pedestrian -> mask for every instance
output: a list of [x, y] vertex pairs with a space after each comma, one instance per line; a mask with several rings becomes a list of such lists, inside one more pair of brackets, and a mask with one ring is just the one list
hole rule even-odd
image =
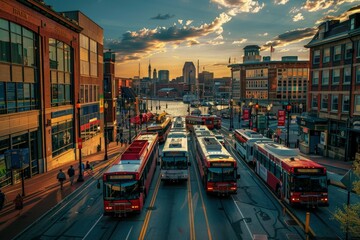
[[23, 200], [22, 196], [18, 193], [18, 194], [15, 198], [13, 202], [14, 202], [15, 206], [16, 211], [17, 210], [19, 210], [23, 209]]
[[92, 173], [93, 168], [91, 164], [90, 164], [88, 160], [86, 163], [86, 168], [85, 168], [89, 175], [92, 175], [93, 171]]
[[63, 188], [63, 183], [66, 179], [66, 176], [62, 170], [63, 169], [60, 169], [58, 175], [57, 173], [57, 178], [60, 183], [60, 186], [62, 190]]
[[5, 195], [1, 190], [0, 188], [0, 211], [3, 209], [6, 198]]
[[68, 170], [67, 173], [69, 177], [71, 185], [72, 186], [74, 181], [75, 171], [72, 165], [71, 165]]
[[122, 147], [124, 142], [123, 138], [120, 139], [121, 147]]
[[117, 146], [119, 143], [119, 138], [117, 136], [116, 140]]

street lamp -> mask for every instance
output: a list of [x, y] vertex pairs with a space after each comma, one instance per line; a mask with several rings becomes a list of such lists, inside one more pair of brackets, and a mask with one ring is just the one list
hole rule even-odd
[[251, 129], [252, 125], [252, 104], [253, 106], [252, 98], [249, 103], [250, 110], [249, 111], [249, 129]]
[[81, 129], [81, 125], [80, 114], [81, 106], [80, 99], [78, 99], [76, 106], [76, 107], [78, 111], [78, 140], [79, 158], [79, 175], [77, 181], [78, 182], [83, 182], [84, 180], [82, 170], [82, 151], [81, 153], [82, 146]]
[[230, 103], [229, 101], [230, 105], [229, 107], [230, 113], [230, 124], [229, 131], [232, 131], [234, 127], [233, 124], [233, 99], [230, 99]]
[[131, 112], [130, 104], [131, 106], [130, 97], [128, 103], [128, 115], [129, 119], [128, 117], [129, 131], [129, 144], [131, 144], [131, 114], [130, 110]]
[[301, 116], [303, 109], [303, 104], [301, 102], [299, 105], [300, 113]]
[[290, 101], [289, 101], [286, 107], [287, 113], [287, 135], [286, 146], [288, 147], [290, 146], [289, 139], [289, 135], [290, 119], [290, 114], [292, 106], [291, 107]]
[[108, 105], [107, 101], [105, 101], [104, 108], [105, 112], [104, 110], [104, 131], [105, 147], [105, 152], [104, 159], [105, 161], [108, 160], [107, 145], [108, 140], [107, 131], [107, 113]]
[[255, 105], [256, 115], [256, 122], [255, 127], [257, 133], [258, 131], [258, 113], [259, 105], [257, 101]]
[[268, 104], [270, 105], [267, 105], [267, 137], [269, 137], [269, 119], [270, 113], [272, 106], [272, 104]]

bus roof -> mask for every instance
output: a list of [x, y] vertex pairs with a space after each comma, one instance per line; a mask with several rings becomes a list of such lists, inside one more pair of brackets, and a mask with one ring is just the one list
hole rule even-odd
[[206, 157], [208, 161], [211, 161], [211, 159], [217, 160], [221, 159], [225, 159], [234, 160], [229, 153], [221, 143], [217, 140], [215, 136], [207, 136], [205, 137], [198, 137], [198, 143], [201, 149], [201, 150]]
[[146, 159], [149, 155], [149, 152], [154, 146], [158, 141], [158, 133], [153, 133], [146, 132], [144, 133], [140, 133], [129, 147], [125, 151], [114, 163], [108, 170], [106, 173], [123, 172], [136, 172], [140, 171], [140, 168], [143, 168], [143, 164]]
[[253, 130], [249, 129], [236, 129], [235, 132], [235, 134], [238, 134], [247, 138], [248, 139], [256, 139], [254, 138], [258, 139], [265, 138], [267, 137], [265, 137], [261, 134]]
[[183, 138], [170, 138], [168, 137], [164, 145], [162, 152], [177, 151], [188, 152], [187, 137]]
[[170, 121], [171, 123], [171, 119], [168, 115], [164, 121], [160, 123], [156, 123], [156, 122], [150, 124], [147, 128], [148, 131], [155, 130], [157, 130], [165, 128], [166, 125], [167, 127], [167, 123], [168, 125]]
[[295, 149], [288, 148], [282, 145], [275, 143], [254, 143], [260, 148], [259, 150], [267, 154], [271, 155], [275, 158], [274, 160], [275, 162], [279, 161], [282, 163], [283, 167], [294, 168], [324, 168], [323, 166], [303, 156], [299, 155], [298, 151]]

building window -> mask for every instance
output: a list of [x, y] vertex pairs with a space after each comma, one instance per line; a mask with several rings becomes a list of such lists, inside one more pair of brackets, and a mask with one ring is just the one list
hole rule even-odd
[[336, 111], [337, 113], [338, 109], [338, 95], [332, 95], [331, 98], [331, 111]]
[[317, 64], [320, 63], [320, 50], [315, 50], [313, 56], [313, 64]]
[[323, 70], [322, 73], [322, 83], [320, 84], [324, 85], [328, 85], [329, 83], [329, 70]]
[[360, 83], [360, 66], [357, 66], [356, 69], [356, 83]]
[[323, 54], [324, 54], [323, 57], [323, 63], [327, 63], [330, 62], [330, 48], [325, 48]]
[[345, 67], [344, 70], [344, 74], [343, 83], [346, 84], [350, 84], [351, 78], [351, 68], [349, 67]]
[[349, 100], [349, 96], [347, 95], [343, 95], [342, 110], [342, 112], [349, 112], [350, 107]]
[[351, 59], [352, 55], [352, 43], [350, 42], [351, 43], [347, 43], [345, 46], [345, 59]]
[[311, 106], [312, 108], [317, 109], [318, 107], [318, 103], [317, 94], [312, 94], [312, 99]]
[[72, 80], [71, 65], [72, 67], [71, 51], [70, 46], [59, 41], [55, 39], [49, 39], [50, 59], [50, 64], [51, 96], [51, 102], [52, 106], [71, 104], [72, 102], [71, 92]]
[[313, 71], [313, 76], [311, 77], [313, 77], [312, 81], [312, 85], [318, 85], [319, 83], [319, 71], [315, 70], [317, 71]]
[[98, 55], [97, 46], [97, 42], [91, 39], [90, 40], [90, 75], [96, 77], [97, 77], [98, 73], [97, 69], [98, 65], [98, 61], [97, 57]]
[[360, 57], [360, 40], [358, 41], [357, 42], [357, 50], [356, 57]]
[[334, 49], [333, 61], [340, 61], [341, 59], [341, 45], [337, 45], [339, 46], [335, 46]]
[[332, 84], [334, 85], [338, 85], [340, 81], [340, 69], [333, 69], [332, 74]]
[[354, 112], [359, 113], [360, 113], [360, 95], [355, 95], [355, 101], [354, 108]]
[[90, 68], [89, 57], [89, 38], [82, 34], [80, 34], [80, 74], [82, 75], [89, 76], [90, 71], [89, 66]]
[[53, 157], [58, 155], [68, 150], [73, 148], [73, 119], [53, 124], [52, 129], [52, 155]]
[[328, 108], [328, 95], [326, 94], [321, 94], [321, 110], [327, 110]]

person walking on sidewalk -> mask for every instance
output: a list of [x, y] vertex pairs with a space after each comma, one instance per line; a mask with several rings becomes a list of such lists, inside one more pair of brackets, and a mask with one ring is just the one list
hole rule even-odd
[[63, 183], [66, 179], [66, 176], [62, 170], [63, 169], [60, 169], [58, 175], [57, 173], [57, 178], [60, 183], [61, 191], [63, 188]]
[[22, 196], [18, 193], [18, 194], [15, 198], [13, 202], [14, 202], [15, 208], [16, 210], [20, 210], [23, 209], [23, 200]]
[[71, 165], [68, 170], [67, 173], [69, 177], [71, 186], [72, 186], [74, 181], [75, 171], [72, 165]]
[[0, 211], [3, 209], [6, 198], [5, 195], [1, 190], [0, 188]]

